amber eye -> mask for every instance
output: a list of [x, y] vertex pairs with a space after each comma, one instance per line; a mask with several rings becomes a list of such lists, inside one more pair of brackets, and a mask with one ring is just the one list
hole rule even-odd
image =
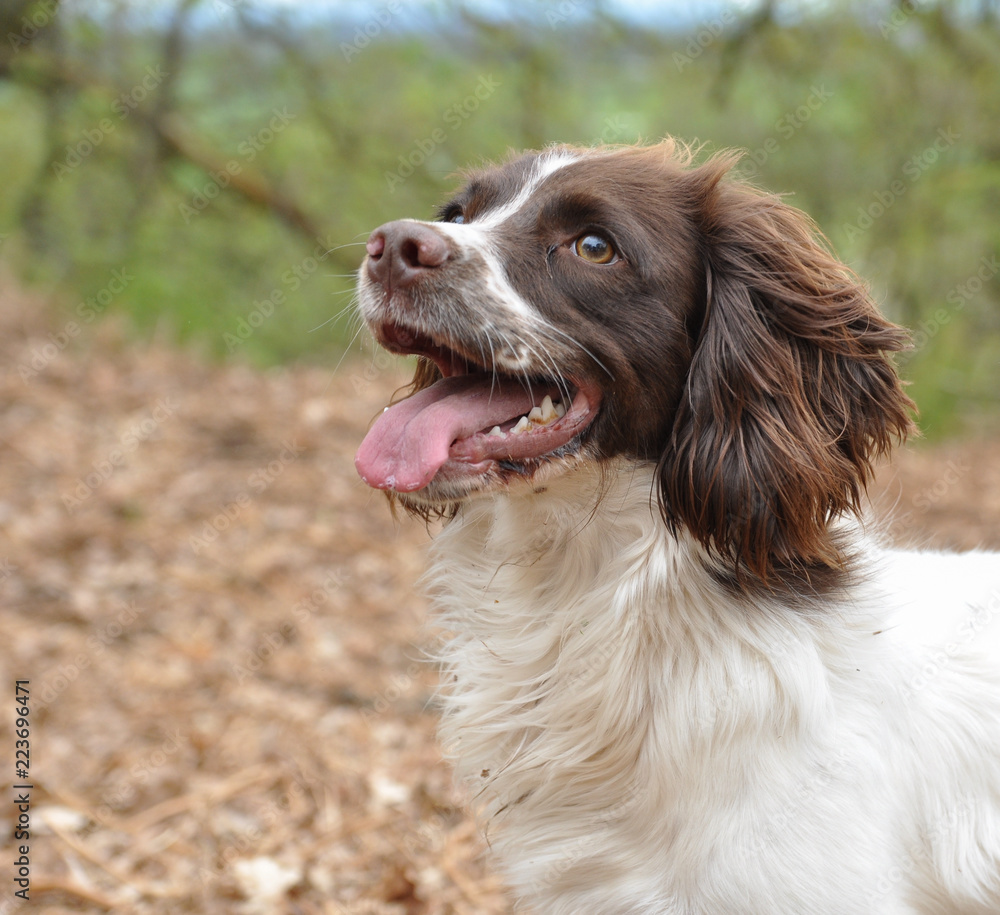
[[574, 244], [575, 253], [588, 262], [599, 265], [605, 265], [617, 261], [617, 253], [611, 243], [601, 235], [591, 233], [581, 236]]

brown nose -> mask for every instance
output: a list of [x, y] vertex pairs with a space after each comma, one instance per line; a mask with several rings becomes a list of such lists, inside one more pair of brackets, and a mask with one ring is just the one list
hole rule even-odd
[[370, 277], [383, 286], [386, 292], [410, 287], [429, 271], [440, 267], [447, 261], [449, 254], [447, 241], [432, 228], [419, 222], [400, 220], [384, 224], [372, 233], [366, 245], [368, 255], [367, 268]]

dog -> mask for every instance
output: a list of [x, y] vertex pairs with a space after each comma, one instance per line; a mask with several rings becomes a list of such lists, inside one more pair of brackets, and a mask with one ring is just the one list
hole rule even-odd
[[473, 171], [434, 221], [398, 220], [373, 231], [357, 281], [361, 314], [377, 341], [390, 352], [418, 356], [414, 384], [372, 425], [355, 458], [360, 477], [417, 515], [446, 519], [433, 543], [429, 581], [442, 628], [442, 742], [472, 797], [492, 852], [522, 904], [546, 915], [998, 915], [1000, 899], [1000, 554], [896, 551], [883, 542], [863, 502], [874, 462], [911, 431], [913, 408], [891, 360], [909, 345], [907, 334], [881, 316], [863, 282], [837, 260], [811, 220], [781, 199], [734, 177], [735, 152], [700, 158], [690, 147], [669, 140], [648, 147], [547, 148]]

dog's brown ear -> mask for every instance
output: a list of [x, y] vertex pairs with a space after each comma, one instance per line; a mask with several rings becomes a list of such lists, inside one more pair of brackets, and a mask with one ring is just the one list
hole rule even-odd
[[912, 403], [904, 392], [888, 355], [908, 347], [907, 333], [880, 316], [865, 285], [831, 254], [809, 218], [777, 198], [732, 181], [719, 182], [729, 163], [710, 163], [688, 174], [701, 180], [700, 216], [706, 245], [706, 307], [704, 321], [670, 439], [658, 467], [660, 506], [665, 519], [675, 531], [682, 526], [739, 572], [749, 571], [766, 584], [782, 573], [842, 568], [845, 560], [828, 523], [843, 512], [857, 510], [876, 458], [910, 430]]

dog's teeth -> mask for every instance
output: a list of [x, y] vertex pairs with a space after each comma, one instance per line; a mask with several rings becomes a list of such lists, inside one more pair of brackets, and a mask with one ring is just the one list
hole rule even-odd
[[533, 406], [527, 415], [520, 417], [517, 424], [509, 431], [514, 434], [519, 434], [536, 426], [544, 426], [550, 424], [565, 414], [565, 409], [561, 403], [554, 404], [550, 395], [546, 395], [540, 405]]
[[494, 426], [487, 435], [492, 436], [501, 436], [502, 438], [503, 432], [499, 426]]
[[528, 420], [535, 425], [547, 425], [558, 418], [558, 412], [554, 406], [550, 395], [546, 395], [540, 405], [534, 407], [527, 415]]

